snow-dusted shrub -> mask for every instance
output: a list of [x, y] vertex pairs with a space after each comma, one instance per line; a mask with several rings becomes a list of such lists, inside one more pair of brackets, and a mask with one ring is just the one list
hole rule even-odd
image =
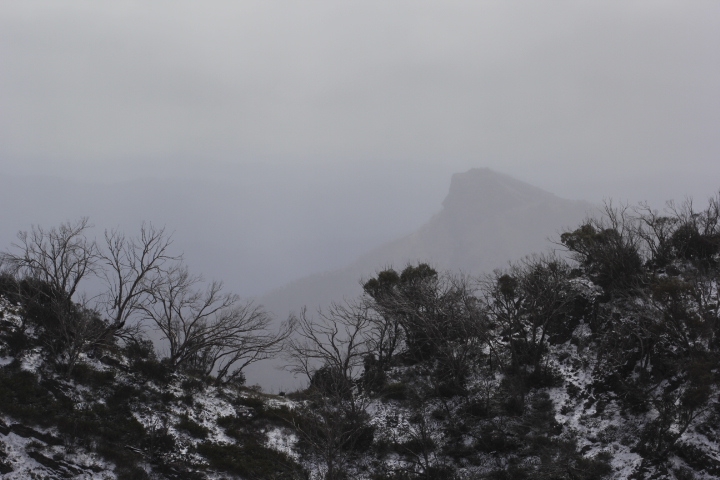
[[282, 453], [259, 444], [250, 442], [242, 446], [231, 444], [222, 444], [210, 442], [203, 442], [197, 446], [198, 452], [206, 458], [212, 468], [232, 474], [239, 475], [245, 478], [262, 478], [282, 480], [292, 480], [306, 478], [300, 466], [290, 457]]

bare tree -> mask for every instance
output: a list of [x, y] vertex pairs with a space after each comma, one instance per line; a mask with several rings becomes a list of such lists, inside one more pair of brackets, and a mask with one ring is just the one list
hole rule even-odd
[[157, 228], [150, 224], [142, 224], [138, 238], [129, 238], [116, 229], [105, 232], [106, 249], [99, 254], [104, 269], [100, 272], [105, 284], [105, 290], [101, 303], [109, 318], [108, 333], [121, 333], [131, 318], [139, 311], [165, 279], [167, 273], [178, 265], [182, 258], [182, 255], [171, 255], [168, 250], [172, 243], [171, 236], [165, 234], [164, 228]]
[[488, 337], [486, 316], [469, 279], [463, 276], [438, 273], [426, 265], [421, 264], [416, 267], [409, 266], [399, 275], [392, 270], [381, 271], [376, 278], [365, 283], [366, 303], [374, 314], [370, 315], [371, 325], [368, 335], [369, 352], [378, 355], [379, 368], [386, 368], [397, 351], [417, 361], [433, 360], [436, 366], [437, 387], [444, 390], [463, 391], [466, 378], [472, 364], [481, 354]]
[[88, 276], [95, 272], [98, 255], [96, 244], [84, 235], [91, 226], [86, 216], [74, 223], [68, 222], [62, 223], [59, 227], [46, 230], [39, 226], [32, 226], [31, 231], [22, 231], [17, 234], [19, 242], [11, 245], [18, 253], [6, 252], [2, 254], [2, 262], [15, 276], [37, 279], [51, 286], [54, 295], [60, 297], [65, 301], [70, 301], [75, 295], [81, 282]]
[[[643, 248], [643, 255], [656, 266], [663, 266], [672, 258], [672, 236], [677, 227], [679, 220], [676, 216], [662, 215], [655, 211], [646, 203], [642, 203], [633, 209], [638, 220], [635, 224], [636, 235], [642, 240]], [[667, 206], [671, 208], [672, 204]]]
[[674, 250], [678, 257], [688, 260], [692, 260], [707, 261], [713, 265], [712, 259], [720, 250], [720, 192], [715, 196], [710, 198], [706, 209], [701, 211], [695, 211], [692, 199], [688, 199], [679, 205], [669, 202], [668, 208], [678, 221], [677, 227], [673, 233], [671, 241]]
[[443, 474], [451, 477], [452, 474], [444, 463], [444, 459], [438, 453], [437, 437], [441, 437], [440, 432], [441, 427], [440, 422], [433, 417], [432, 411], [435, 406], [430, 402], [415, 399], [416, 403], [411, 410], [412, 414], [398, 429], [404, 438], [404, 442], [396, 440], [399, 445], [398, 450], [408, 464], [402, 469], [410, 472], [420, 478], [437, 478]]
[[368, 449], [374, 438], [374, 428], [370, 425], [367, 410], [369, 399], [363, 396], [339, 397], [314, 390], [309, 393], [309, 400], [298, 407], [299, 415], [293, 416], [293, 426], [316, 461], [314, 463], [325, 480], [330, 480], [352, 478], [349, 471], [358, 457], [358, 454]]
[[217, 381], [222, 382], [238, 377], [243, 368], [252, 363], [276, 354], [293, 327], [287, 325], [274, 335], [266, 330], [272, 320], [261, 308], [250, 303], [241, 303], [238, 295], [223, 293], [222, 282], [212, 282], [203, 289], [201, 277], [190, 274], [186, 267], [178, 266], [157, 283], [149, 293], [149, 301], [140, 305], [146, 319], [153, 323], [168, 343], [169, 351], [168, 361], [173, 369], [188, 368], [199, 370], [207, 375], [217, 367]]
[[[109, 320], [104, 331], [94, 329], [91, 336], [83, 336], [86, 343], [95, 344], [103, 342], [107, 336], [121, 332], [127, 321], [138, 309], [163, 276], [164, 268], [180, 260], [180, 256], [173, 256], [168, 253], [171, 240], [162, 229], [143, 224], [138, 238], [127, 238], [117, 230], [105, 231], [105, 248], [100, 250], [95, 241], [87, 239], [86, 232], [91, 226], [86, 216], [73, 223], [67, 222], [47, 230], [35, 225], [29, 232], [23, 231], [18, 234], [19, 243], [12, 244], [16, 251], [2, 254], [2, 260], [10, 272], [21, 278], [36, 279], [50, 286], [48, 294], [56, 309], [61, 308], [68, 311], [58, 313], [59, 318], [69, 319], [73, 300], [81, 304], [76, 310], [89, 310], [92, 303], [99, 310], [105, 310]], [[105, 292], [96, 299], [86, 299], [78, 289], [83, 280], [98, 275], [105, 283]]]
[[39, 312], [34, 320], [42, 331], [41, 340], [54, 359], [65, 364], [67, 375], [71, 373], [82, 351], [98, 337], [106, 326], [97, 313], [89, 305], [89, 301], [79, 289], [80, 284], [88, 277], [96, 273], [98, 254], [95, 242], [87, 238], [86, 232], [91, 226], [86, 216], [73, 223], [67, 222], [47, 230], [35, 225], [30, 230], [18, 232], [19, 242], [12, 245], [15, 251], [2, 253], [2, 262], [17, 279], [36, 281], [34, 285], [26, 283], [21, 294], [25, 310]]
[[68, 305], [61, 306], [56, 304], [55, 309], [58, 321], [51, 333], [54, 339], [47, 339], [45, 343], [57, 357], [63, 358], [65, 365], [65, 374], [69, 376], [78, 362], [82, 353], [101, 338], [107, 327], [107, 323], [101, 319], [100, 314], [90, 306], [86, 299], [82, 298], [68, 307]]
[[373, 298], [366, 294], [363, 298], [369, 313], [368, 317], [370, 324], [366, 336], [368, 352], [373, 355], [373, 361], [376, 362], [376, 369], [380, 371], [384, 370], [390, 367], [394, 357], [401, 347], [403, 343], [403, 331], [400, 323], [398, 317], [383, 311], [379, 304]]
[[368, 398], [359, 394], [355, 386], [360, 377], [364, 358], [367, 354], [367, 336], [371, 313], [366, 303], [333, 304], [327, 312], [319, 311], [316, 319], [309, 317], [305, 308], [296, 320], [298, 327], [297, 336], [288, 341], [286, 356], [289, 362], [289, 371], [307, 376], [311, 387], [306, 392], [309, 401], [303, 405], [294, 426], [321, 466], [323, 478], [328, 479], [346, 478], [356, 453], [368, 448], [373, 438], [373, 428], [369, 426], [367, 412]]
[[634, 216], [631, 208], [627, 205], [614, 206], [611, 202], [606, 202], [600, 218], [588, 218], [581, 227], [572, 232], [562, 233], [560, 241], [570, 253], [571, 258], [584, 268], [594, 282], [613, 294], [625, 295], [637, 289], [641, 281], [644, 241], [638, 233], [641, 222]]
[[537, 372], [541, 367], [541, 362], [549, 337], [565, 327], [573, 305], [579, 294], [570, 280], [570, 268], [563, 260], [552, 256], [533, 255], [513, 265], [506, 271], [496, 271], [491, 275], [486, 276], [482, 283], [484, 302], [489, 314], [500, 329], [500, 338], [491, 343], [491, 348], [494, 352], [509, 351], [512, 368], [524, 369], [531, 365]]
[[285, 341], [294, 332], [295, 324], [292, 319], [282, 324], [277, 331], [273, 332], [268, 329], [272, 321], [271, 317], [260, 307], [249, 302], [235, 306], [235, 314], [238, 319], [245, 319], [234, 330], [234, 335], [212, 345], [208, 345], [188, 361], [188, 366], [203, 374], [208, 375], [214, 373], [217, 385], [226, 384], [242, 377], [243, 371], [247, 366], [258, 361], [275, 357], [283, 351]]
[[297, 336], [288, 342], [287, 358], [289, 362], [288, 369], [294, 373], [304, 375], [311, 381], [318, 371], [322, 368], [344, 380], [348, 386], [359, 377], [364, 356], [368, 353], [366, 334], [371, 322], [367, 305], [360, 303], [349, 303], [345, 304], [333, 304], [327, 312], [319, 311], [317, 320], [308, 317], [306, 309], [302, 310], [300, 315], [296, 320], [298, 328]]

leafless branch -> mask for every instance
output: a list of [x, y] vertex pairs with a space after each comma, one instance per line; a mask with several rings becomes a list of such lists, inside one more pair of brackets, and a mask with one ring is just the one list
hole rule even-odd
[[164, 228], [157, 228], [150, 224], [143, 224], [137, 238], [129, 238], [116, 229], [105, 232], [105, 250], [99, 254], [103, 265], [102, 275], [106, 289], [102, 299], [102, 305], [110, 320], [110, 327], [115, 333], [125, 327], [128, 321], [141, 309], [141, 305], [149, 298], [162, 281], [166, 271], [177, 266], [182, 256], [169, 254], [169, 249], [172, 243], [171, 237], [165, 234]]
[[212, 282], [204, 287], [201, 277], [190, 274], [186, 267], [178, 266], [157, 282], [149, 293], [149, 300], [140, 306], [146, 319], [152, 322], [167, 342], [169, 350], [169, 362], [173, 368], [184, 368], [196, 370], [204, 374], [216, 373], [218, 382], [225, 382], [237, 377], [247, 365], [276, 354], [292, 330], [292, 323], [286, 324], [277, 334], [267, 331], [272, 319], [260, 308], [250, 302], [242, 303], [237, 295], [224, 293], [222, 282]]
[[298, 327], [297, 338], [291, 338], [288, 343], [287, 358], [289, 362], [288, 369], [293, 373], [305, 375], [310, 381], [319, 368], [327, 367], [349, 382], [355, 381], [360, 373], [359, 369], [367, 352], [367, 340], [366, 333], [370, 323], [367, 306], [361, 303], [333, 304], [327, 312], [319, 311], [317, 320], [308, 317], [306, 309], [302, 310], [300, 316], [295, 319]]
[[61, 295], [65, 301], [70, 301], [76, 294], [80, 283], [88, 276], [95, 272], [98, 254], [95, 242], [87, 239], [84, 232], [91, 227], [86, 216], [74, 223], [68, 222], [62, 223], [59, 227], [46, 230], [39, 226], [32, 226], [31, 231], [22, 231], [18, 233], [19, 242], [11, 244], [16, 252], [3, 252], [3, 262], [14, 275], [37, 279], [51, 285], [55, 295]]

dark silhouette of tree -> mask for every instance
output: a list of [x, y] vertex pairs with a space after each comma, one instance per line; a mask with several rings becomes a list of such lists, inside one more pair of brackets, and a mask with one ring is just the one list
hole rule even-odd
[[203, 287], [202, 277], [191, 275], [185, 266], [177, 266], [174, 270], [167, 272], [157, 280], [149, 294], [148, 300], [139, 306], [148, 320], [161, 332], [169, 350], [167, 360], [171, 368], [192, 370], [205, 375], [216, 374], [216, 382], [223, 383], [238, 379], [247, 365], [276, 354], [281, 350], [283, 343], [292, 331], [292, 322], [285, 325], [277, 334], [267, 331], [272, 319], [265, 311], [251, 302], [241, 302], [239, 296], [223, 292], [222, 282], [213, 282]]
[[364, 358], [368, 351], [367, 334], [370, 323], [368, 307], [360, 303], [348, 303], [346, 304], [333, 304], [327, 312], [319, 311], [316, 319], [308, 316], [306, 309], [302, 310], [299, 316], [294, 320], [297, 325], [297, 334], [288, 340], [286, 356], [289, 371], [305, 376], [311, 382], [321, 368], [328, 375], [336, 376], [346, 384], [354, 384], [360, 376]]
[[91, 226], [86, 216], [74, 223], [66, 222], [47, 230], [39, 226], [32, 226], [31, 231], [22, 231], [17, 234], [19, 242], [11, 244], [14, 251], [2, 253], [2, 260], [5, 267], [17, 277], [34, 279], [48, 284], [54, 300], [69, 302], [76, 296], [80, 283], [95, 272], [98, 255], [97, 248], [94, 242], [87, 239], [85, 233]]
[[370, 399], [359, 392], [363, 361], [368, 352], [367, 332], [370, 325], [369, 311], [364, 303], [333, 304], [327, 312], [319, 311], [317, 318], [310, 318], [304, 308], [296, 320], [298, 325], [296, 337], [288, 339], [286, 355], [289, 371], [305, 376], [310, 382], [305, 394], [308, 398], [294, 424], [311, 454], [321, 463], [324, 478], [328, 480], [348, 478], [348, 470], [359, 452], [367, 449], [373, 441], [373, 430], [368, 423], [369, 417], [366, 411]]
[[630, 209], [626, 205], [616, 209], [608, 202], [601, 218], [588, 220], [579, 228], [572, 232], [566, 232], [561, 235], [561, 243], [573, 254], [573, 258], [586, 270], [593, 280], [610, 294], [630, 294], [637, 285], [642, 271], [643, 259], [641, 255], [641, 238], [637, 233], [637, 219], [632, 216]]
[[182, 255], [173, 255], [169, 252], [172, 242], [171, 236], [165, 234], [164, 228], [157, 228], [150, 224], [143, 224], [137, 237], [126, 237], [123, 233], [116, 229], [105, 232], [105, 248], [99, 254], [101, 266], [100, 274], [104, 282], [105, 290], [100, 302], [108, 316], [110, 324], [108, 333], [121, 334], [123, 329], [129, 326], [127, 322], [137, 314], [167, 278], [170, 272], [177, 268], [182, 259]]
[[88, 218], [84, 217], [73, 223], [67, 222], [48, 230], [34, 225], [30, 231], [22, 231], [18, 233], [19, 242], [12, 245], [14, 251], [2, 253], [3, 263], [15, 277], [21, 280], [20, 285], [24, 293], [22, 301], [27, 311], [42, 313], [34, 318], [42, 333], [42, 342], [56, 362], [65, 364], [67, 375], [71, 373], [82, 351], [100, 337], [106, 325], [90, 306], [90, 302], [79, 289], [82, 282], [96, 272], [98, 255], [96, 244], [86, 238], [85, 232], [91, 227]]

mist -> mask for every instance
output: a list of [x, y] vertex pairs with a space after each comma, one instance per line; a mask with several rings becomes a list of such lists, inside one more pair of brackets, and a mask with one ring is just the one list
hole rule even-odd
[[191, 269], [250, 299], [308, 276], [343, 268], [371, 250], [415, 231], [440, 211], [453, 174], [485, 166], [564, 198], [599, 203], [604, 199], [633, 203], [644, 201], [661, 210], [666, 200], [693, 197], [700, 205], [720, 187], [720, 62], [720, 5], [714, 2], [644, 1], [531, 2], [313, 1], [300, 4], [263, 2], [77, 2], [0, 1], [0, 200], [4, 208], [0, 239], [3, 250], [11, 244], [17, 231], [89, 216], [99, 239], [105, 229], [118, 227], [132, 235], [144, 220], [166, 228]]
[[570, 196], [615, 194], [612, 184], [675, 178], [717, 177], [717, 130], [720, 122], [716, 52], [720, 7], [712, 2], [476, 2], [307, 2], [300, 5], [247, 1], [195, 4], [191, 2], [114, 2], [110, 5], [79, 1], [45, 2], [4, 2], [0, 19], [0, 106], [0, 156], [7, 172], [45, 174], [109, 181], [120, 178], [226, 176], [228, 166], [272, 165], [275, 170], [303, 166], [321, 178], [328, 166], [374, 165], [379, 174], [386, 165], [444, 164], [450, 173], [477, 166], [491, 167]]

